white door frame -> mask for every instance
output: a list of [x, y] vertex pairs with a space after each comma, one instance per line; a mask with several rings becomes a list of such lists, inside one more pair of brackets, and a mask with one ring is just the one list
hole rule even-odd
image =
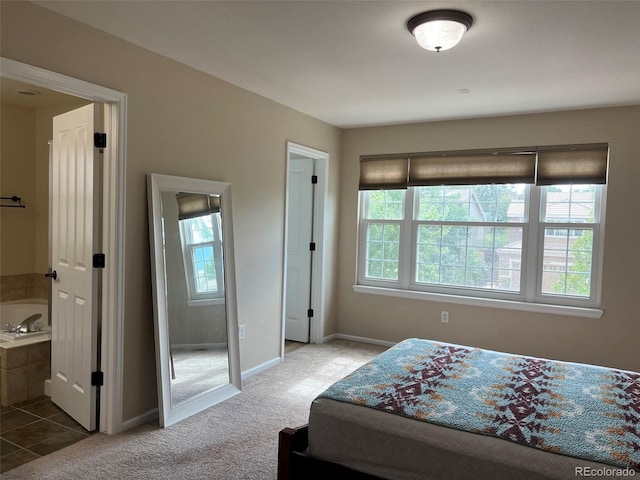
[[104, 126], [108, 142], [103, 156], [102, 249], [106, 256], [106, 264], [102, 273], [101, 308], [102, 320], [101, 369], [104, 375], [104, 383], [100, 392], [100, 431], [109, 434], [119, 433], [123, 426], [122, 416], [124, 285], [125, 168], [126, 136], [126, 117], [127, 97], [124, 93], [9, 59], [0, 56], [1, 76], [96, 102], [104, 103]]
[[314, 316], [310, 326], [310, 343], [322, 343], [324, 338], [325, 308], [325, 288], [326, 268], [325, 264], [326, 242], [326, 214], [327, 180], [329, 168], [329, 153], [291, 142], [287, 142], [286, 188], [285, 193], [284, 237], [282, 303], [281, 354], [281, 359], [284, 359], [285, 331], [286, 317], [287, 254], [289, 185], [290, 162], [292, 155], [299, 155], [313, 159], [316, 163], [316, 173], [318, 181], [314, 190], [314, 211], [313, 228], [316, 247], [312, 257], [312, 279], [311, 304], [314, 311]]

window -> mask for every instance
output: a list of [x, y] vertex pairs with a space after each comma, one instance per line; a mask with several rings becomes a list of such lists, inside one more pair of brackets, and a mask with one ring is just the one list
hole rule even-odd
[[180, 220], [180, 231], [189, 295], [190, 300], [200, 300], [224, 297], [223, 287], [222, 250], [220, 218], [220, 213], [189, 218]]
[[[603, 145], [587, 150], [573, 147], [568, 156], [565, 149], [536, 152], [509, 152], [505, 155], [490, 154], [423, 155], [401, 159], [401, 164], [386, 157], [382, 163], [366, 157], [361, 166], [358, 285], [471, 297], [584, 307], [597, 307], [599, 300], [599, 275], [607, 153]], [[585, 181], [575, 173], [567, 180], [566, 170], [585, 157], [600, 170], [603, 180], [591, 173]], [[383, 164], [393, 166], [393, 183], [391, 188], [385, 188]], [[551, 172], [554, 158], [569, 164], [556, 172]], [[592, 161], [591, 149], [598, 151], [600, 161]], [[495, 182], [497, 171], [505, 181]], [[400, 180], [406, 164], [405, 184]], [[548, 152], [561, 152], [557, 157]]]
[[594, 259], [594, 240], [600, 238], [599, 212], [602, 187], [594, 185], [570, 185], [572, 186], [544, 187], [541, 203], [541, 227], [544, 231], [541, 291], [542, 295], [553, 295], [591, 298], [593, 289], [592, 274]]

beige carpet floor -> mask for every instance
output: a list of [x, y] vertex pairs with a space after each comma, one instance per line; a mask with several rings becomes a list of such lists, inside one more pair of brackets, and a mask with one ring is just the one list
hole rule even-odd
[[343, 377], [385, 349], [381, 347], [342, 340], [337, 340], [321, 345], [306, 345], [286, 355], [284, 362], [244, 381], [242, 393], [164, 430], [153, 422], [113, 436], [99, 433], [66, 448], [9, 471], [1, 477], [6, 480], [21, 479], [80, 479], [84, 480], [103, 479], [164, 479], [275, 480], [277, 471], [277, 448], [278, 432], [285, 427], [295, 427], [307, 423], [310, 403], [320, 393], [335, 381]]

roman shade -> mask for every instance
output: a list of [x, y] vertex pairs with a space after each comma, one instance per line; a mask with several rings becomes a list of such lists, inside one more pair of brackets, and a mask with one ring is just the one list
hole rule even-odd
[[184, 220], [210, 214], [216, 213], [220, 211], [220, 196], [204, 194], [194, 194], [178, 193], [176, 196], [178, 207], [178, 216], [179, 220]]
[[391, 189], [402, 189], [413, 186], [496, 184], [531, 184], [542, 185], [565, 184], [605, 184], [607, 179], [608, 161], [608, 144], [587, 144], [544, 147], [532, 147], [517, 149], [494, 151], [474, 151], [422, 153], [387, 156], [362, 156], [360, 160], [360, 190]]
[[533, 183], [535, 176], [536, 157], [535, 152], [525, 152], [510, 154], [479, 154], [424, 156], [410, 157], [408, 186], [463, 185], [521, 183]]
[[360, 165], [360, 175], [359, 190], [365, 190], [390, 189], [406, 189], [409, 161], [408, 157], [399, 157], [395, 158], [361, 158]]
[[608, 167], [608, 145], [577, 146], [571, 149], [540, 148], [538, 152], [536, 183], [538, 185], [569, 184], [573, 183], [594, 184], [606, 184]]

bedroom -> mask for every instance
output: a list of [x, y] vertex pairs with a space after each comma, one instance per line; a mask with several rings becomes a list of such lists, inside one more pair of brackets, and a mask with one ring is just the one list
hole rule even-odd
[[[540, 356], [640, 370], [637, 344], [640, 333], [640, 299], [636, 280], [640, 259], [635, 250], [639, 226], [631, 220], [640, 201], [636, 184], [640, 168], [638, 130], [640, 101], [636, 87], [634, 100], [608, 108], [591, 98], [583, 109], [474, 118], [381, 126], [340, 128], [282, 105], [29, 2], [2, 2], [2, 56], [124, 92], [128, 95], [126, 193], [124, 328], [121, 414], [114, 421], [114, 433], [153, 419], [157, 408], [144, 175], [150, 171], [228, 181], [233, 185], [239, 317], [248, 330], [241, 346], [242, 372], [251, 372], [280, 359], [282, 339], [282, 284], [285, 165], [285, 145], [291, 141], [329, 152], [328, 262], [324, 337], [336, 336], [393, 343], [412, 335]], [[607, 216], [602, 289], [603, 318], [593, 319], [383, 297], [354, 292], [357, 205], [358, 159], [363, 154], [597, 142], [611, 142], [612, 152], [607, 199]], [[449, 311], [450, 323], [439, 322], [442, 310]]]

